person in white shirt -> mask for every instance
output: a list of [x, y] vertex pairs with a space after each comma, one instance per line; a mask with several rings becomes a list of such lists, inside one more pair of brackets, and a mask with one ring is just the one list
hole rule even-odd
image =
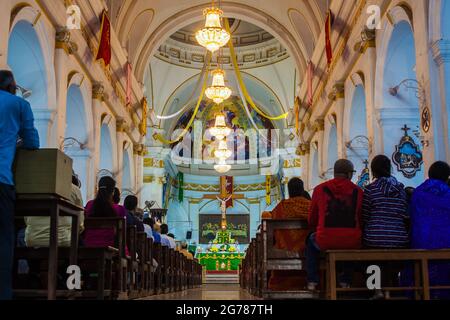
[[170, 244], [170, 248], [174, 249], [175, 251], [176, 247], [176, 243], [174, 239], [172, 237], [168, 236], [168, 225], [166, 224], [162, 224], [161, 227], [161, 238], [164, 238], [168, 240]]

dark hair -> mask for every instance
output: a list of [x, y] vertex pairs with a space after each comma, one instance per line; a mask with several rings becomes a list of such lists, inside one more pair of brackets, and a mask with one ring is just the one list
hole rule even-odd
[[160, 233], [162, 234], [166, 234], [167, 236], [168, 232], [168, 225], [166, 224], [161, 224], [160, 229]]
[[438, 161], [431, 165], [429, 169], [428, 174], [429, 178], [432, 179], [439, 180], [447, 183], [450, 176], [450, 167], [446, 162], [440, 161]]
[[114, 189], [113, 197], [113, 201], [115, 204], [119, 204], [120, 202], [121, 195], [120, 191], [116, 186]]
[[125, 199], [124, 202], [124, 206], [127, 210], [132, 211], [136, 209], [138, 204], [138, 199], [136, 196], [132, 195], [128, 195]]
[[0, 70], [0, 90], [8, 92], [12, 94], [15, 94], [17, 87], [15, 83], [15, 80], [12, 72], [8, 70]]
[[371, 169], [372, 173], [375, 178], [390, 177], [391, 175], [391, 161], [387, 156], [383, 155], [379, 155], [375, 157], [374, 157], [371, 163]]
[[117, 216], [111, 201], [116, 183], [114, 179], [110, 177], [102, 177], [98, 184], [98, 192], [93, 204], [93, 209], [91, 217], [113, 217]]
[[299, 178], [292, 178], [288, 183], [288, 190], [290, 198], [299, 197], [304, 196], [304, 185], [303, 181]]
[[175, 239], [175, 238], [174, 234], [170, 233], [169, 233], [166, 235], [174, 239]]
[[188, 247], [187, 243], [183, 242], [181, 245], [182, 250], [183, 249], [187, 249]]
[[143, 219], [143, 224], [147, 224], [148, 225], [153, 229], [154, 222], [152, 218], [148, 217], [147, 217]]

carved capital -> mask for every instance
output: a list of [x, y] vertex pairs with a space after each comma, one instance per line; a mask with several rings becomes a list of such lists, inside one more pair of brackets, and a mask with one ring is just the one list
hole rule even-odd
[[320, 131], [324, 131], [325, 123], [325, 122], [323, 118], [321, 119], [316, 119], [313, 125], [313, 131], [316, 132]]
[[125, 119], [121, 118], [120, 118], [116, 120], [116, 130], [117, 132], [121, 132], [125, 133], [129, 131], [130, 129], [130, 128]]
[[343, 99], [345, 95], [345, 86], [344, 82], [337, 82], [333, 85], [332, 90], [332, 91], [328, 96], [328, 98], [333, 101], [337, 100], [338, 99]]
[[76, 43], [72, 41], [70, 41], [71, 37], [71, 35], [70, 31], [66, 28], [60, 28], [56, 33], [55, 40], [55, 47], [58, 49], [63, 49], [67, 54], [71, 55], [77, 52], [78, 48], [78, 47]]
[[442, 64], [450, 62], [450, 41], [442, 39], [435, 42], [431, 45], [431, 50], [433, 58], [438, 67], [442, 65]]
[[297, 148], [296, 154], [300, 156], [304, 156], [310, 154], [310, 144], [308, 143], [301, 143]]
[[147, 154], [147, 150], [144, 144], [135, 144], [133, 147], [133, 151], [135, 155], [141, 156], [145, 156]]
[[105, 89], [103, 84], [98, 82], [96, 83], [94, 83], [92, 89], [92, 95], [93, 99], [97, 100], [104, 101], [108, 100], [108, 96], [105, 92]]

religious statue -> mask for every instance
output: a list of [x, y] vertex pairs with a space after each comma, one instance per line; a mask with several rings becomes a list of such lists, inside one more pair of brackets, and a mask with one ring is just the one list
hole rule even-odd
[[221, 212], [222, 217], [221, 218], [221, 228], [224, 232], [227, 228], [226, 213], [227, 208], [226, 205], [228, 201], [232, 198], [231, 194], [229, 197], [225, 199], [217, 197], [216, 197], [219, 202], [220, 202]]

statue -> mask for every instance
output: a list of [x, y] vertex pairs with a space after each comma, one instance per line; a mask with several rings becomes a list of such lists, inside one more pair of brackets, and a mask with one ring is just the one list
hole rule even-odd
[[227, 197], [229, 198], [224, 199], [217, 197], [217, 199], [220, 203], [222, 219], [221, 217], [221, 228], [224, 232], [227, 228], [226, 213], [227, 208], [226, 206], [227, 202], [231, 199], [232, 196]]

